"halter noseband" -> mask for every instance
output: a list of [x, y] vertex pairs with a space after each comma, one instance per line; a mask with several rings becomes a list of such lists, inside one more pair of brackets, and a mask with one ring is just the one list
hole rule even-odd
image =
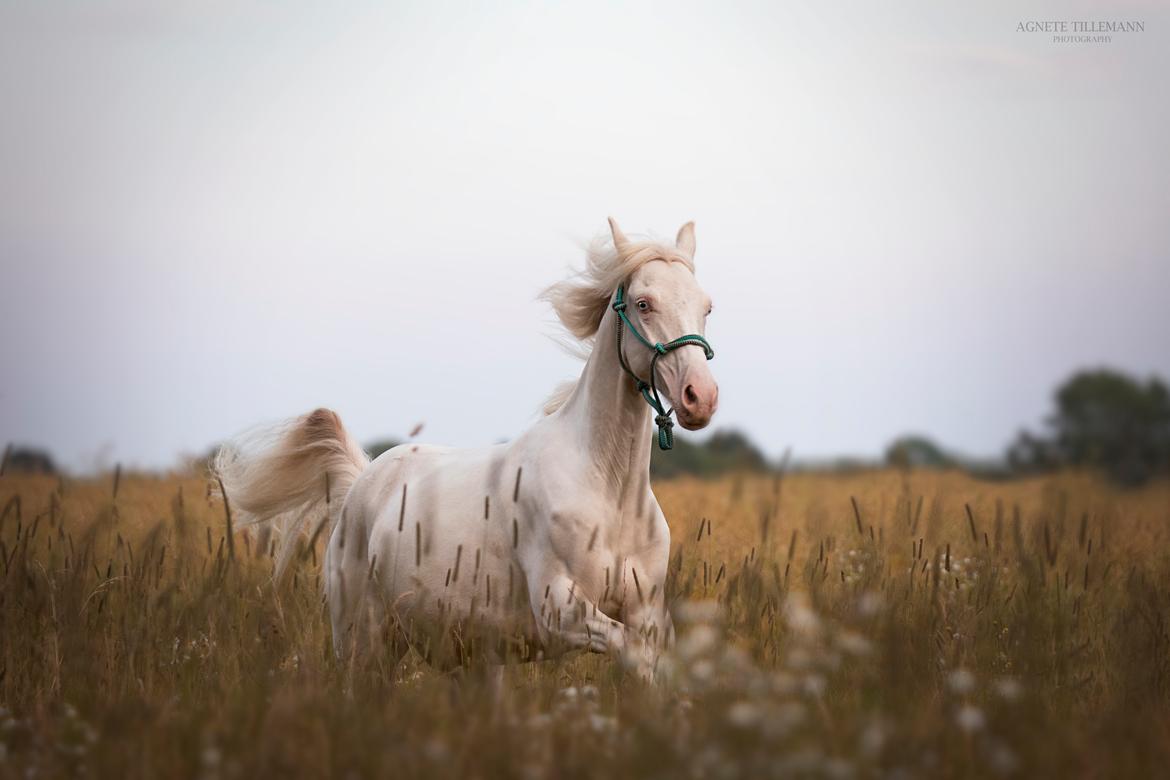
[[[635, 382], [644, 399], [656, 413], [655, 422], [658, 428], [658, 444], [661, 450], [670, 450], [673, 446], [673, 421], [670, 416], [674, 410], [665, 410], [658, 393], [656, 382], [656, 365], [659, 358], [678, 348], [689, 345], [700, 346], [704, 351], [708, 361], [714, 357], [714, 350], [703, 336], [695, 334], [688, 334], [665, 343], [652, 343], [641, 334], [626, 314], [626, 302], [624, 298], [624, 285], [617, 288], [612, 307], [619, 317], [616, 323], [618, 356], [622, 368]], [[627, 363], [623, 349], [623, 322], [634, 336], [644, 345], [655, 353], [651, 361], [649, 383], [637, 376]]]

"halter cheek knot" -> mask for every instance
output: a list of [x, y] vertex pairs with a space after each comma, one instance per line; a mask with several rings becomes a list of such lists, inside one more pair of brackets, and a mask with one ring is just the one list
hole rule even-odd
[[[658, 342], [652, 343], [642, 335], [627, 316], [623, 285], [617, 288], [612, 307], [619, 317], [616, 324], [618, 354], [620, 363], [623, 369], [635, 382], [636, 387], [647, 403], [656, 413], [654, 420], [658, 428], [658, 444], [661, 450], [670, 450], [673, 446], [673, 428], [674, 422], [671, 418], [674, 409], [666, 410], [661, 401], [656, 384], [656, 366], [658, 359], [672, 351], [684, 346], [699, 346], [703, 348], [707, 361], [714, 357], [713, 349], [703, 336], [695, 334], [684, 335], [666, 343]], [[651, 360], [649, 382], [643, 380], [631, 369], [626, 360], [623, 349], [623, 323], [640, 342], [655, 353]]]

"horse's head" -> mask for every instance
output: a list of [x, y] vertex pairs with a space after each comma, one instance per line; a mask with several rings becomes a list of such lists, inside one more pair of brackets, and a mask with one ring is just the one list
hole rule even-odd
[[[662, 247], [661, 256], [639, 265], [626, 282], [624, 290], [627, 317], [651, 344], [666, 344], [685, 335], [705, 336], [705, 325], [712, 306], [710, 298], [698, 284], [692, 269], [695, 247], [694, 224], [688, 223], [679, 230], [674, 247]], [[673, 406], [679, 423], [688, 430], [699, 430], [709, 423], [718, 406], [718, 386], [709, 367], [705, 349], [693, 344], [671, 349], [656, 360], [658, 387]], [[656, 352], [631, 339], [623, 341], [623, 351], [630, 367], [638, 376], [649, 377]], [[615, 246], [620, 252], [631, 245], [612, 218], [610, 224]], [[640, 251], [647, 251], [647, 246], [641, 245]]]

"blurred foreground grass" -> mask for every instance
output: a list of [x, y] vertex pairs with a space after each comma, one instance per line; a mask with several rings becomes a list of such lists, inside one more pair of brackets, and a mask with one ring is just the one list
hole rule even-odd
[[508, 667], [504, 697], [494, 701], [479, 671], [442, 676], [411, 657], [394, 666], [377, 657], [353, 669], [334, 662], [313, 554], [279, 587], [271, 582], [272, 562], [243, 530], [227, 537], [224, 512], [201, 478], [133, 476], [90, 481], [8, 476], [0, 480], [0, 776], [249, 776], [642, 777], [827, 776], [834, 777], [1157, 776], [1170, 762], [1170, 485], [1160, 483], [1121, 493], [1088, 475], [1069, 473], [1034, 481], [986, 484], [952, 473], [885, 472], [671, 481], [655, 487], [672, 526], [675, 556], [669, 593], [678, 606], [679, 642], [663, 666], [666, 682], [648, 689], [599, 655]]

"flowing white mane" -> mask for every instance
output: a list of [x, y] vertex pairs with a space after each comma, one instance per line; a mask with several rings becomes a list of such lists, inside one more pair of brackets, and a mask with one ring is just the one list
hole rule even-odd
[[[581, 348], [578, 352], [582, 357], [587, 357], [604, 315], [618, 286], [645, 264], [657, 260], [684, 263], [693, 273], [694, 261], [675, 247], [655, 241], [626, 241], [619, 248], [610, 238], [598, 237], [587, 246], [585, 269], [547, 288], [540, 297], [550, 303], [566, 331], [577, 341]], [[545, 402], [543, 409], [545, 415], [553, 414], [567, 399], [575, 386], [574, 380], [559, 385]]]
[[693, 260], [669, 245], [650, 241], [624, 243], [619, 251], [609, 239], [597, 238], [587, 247], [586, 268], [565, 280], [548, 287], [540, 296], [551, 304], [565, 329], [582, 343], [588, 344], [596, 333], [616, 288], [646, 263], [658, 260], [684, 263], [693, 273], [694, 267]]

